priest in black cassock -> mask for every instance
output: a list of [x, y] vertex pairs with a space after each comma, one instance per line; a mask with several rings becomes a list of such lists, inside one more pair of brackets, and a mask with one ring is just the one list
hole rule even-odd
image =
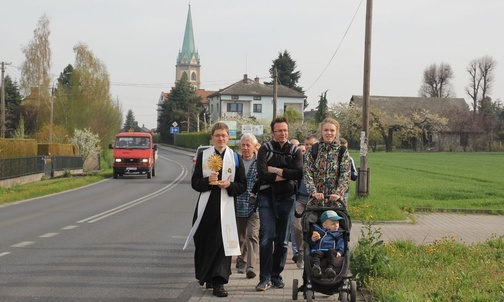
[[[192, 188], [200, 193], [193, 219], [193, 226], [186, 242], [185, 248], [190, 239], [194, 238], [195, 250], [194, 257], [196, 278], [201, 286], [206, 283], [206, 288], [213, 288], [213, 295], [225, 298], [228, 294], [223, 285], [228, 283], [231, 272], [232, 255], [241, 255], [238, 239], [234, 206], [235, 198], [245, 192], [247, 185], [244, 165], [242, 159], [227, 146], [229, 138], [229, 129], [226, 124], [219, 122], [212, 127], [212, 137], [213, 147], [207, 149], [197, 155], [197, 160], [191, 182]], [[219, 172], [212, 171], [208, 165], [209, 158], [215, 154], [222, 158], [222, 167]]]

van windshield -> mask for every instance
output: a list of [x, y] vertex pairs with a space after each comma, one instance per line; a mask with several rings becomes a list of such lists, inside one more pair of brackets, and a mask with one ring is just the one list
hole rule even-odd
[[121, 138], [117, 138], [115, 144], [115, 148], [132, 149], [146, 149], [150, 148], [150, 138], [144, 137], [119, 137]]

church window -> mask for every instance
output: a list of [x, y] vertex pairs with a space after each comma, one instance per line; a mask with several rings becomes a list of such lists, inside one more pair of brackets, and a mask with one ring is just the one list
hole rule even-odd
[[191, 77], [191, 81], [196, 81], [197, 80], [196, 77], [196, 73], [194, 72], [192, 72]]

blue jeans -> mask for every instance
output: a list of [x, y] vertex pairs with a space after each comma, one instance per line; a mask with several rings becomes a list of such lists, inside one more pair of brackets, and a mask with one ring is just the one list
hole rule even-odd
[[270, 196], [259, 195], [258, 200], [258, 205], [260, 220], [259, 240], [260, 246], [260, 282], [264, 281], [268, 281], [272, 278], [279, 278], [284, 268], [286, 262], [287, 256], [289, 239], [292, 228], [295, 206], [294, 208], [295, 197], [294, 195], [288, 198], [281, 199], [277, 199], [275, 207]]

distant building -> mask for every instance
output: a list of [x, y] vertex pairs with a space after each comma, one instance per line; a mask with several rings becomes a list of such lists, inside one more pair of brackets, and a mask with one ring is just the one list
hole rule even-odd
[[[426, 110], [432, 114], [436, 114], [440, 117], [444, 117], [448, 118], [448, 127], [452, 129], [438, 134], [429, 133], [429, 141], [432, 147], [436, 147], [439, 151], [447, 150], [451, 147], [456, 146], [466, 147], [469, 143], [469, 135], [477, 131], [471, 127], [462, 128], [458, 125], [453, 124], [453, 121], [449, 119], [459, 114], [462, 115], [469, 113], [469, 107], [464, 98], [442, 98], [420, 97], [379, 96], [370, 96], [369, 103], [370, 111], [376, 108], [386, 113], [389, 117], [392, 123], [400, 116], [410, 116], [416, 110]], [[350, 105], [361, 107], [363, 106], [363, 96], [352, 95]], [[392, 134], [393, 130], [389, 128], [389, 133]]]
[[[201, 97], [203, 105], [211, 117], [211, 121], [203, 121], [204, 124], [209, 124], [228, 117], [255, 117], [259, 119], [264, 119], [271, 120], [273, 116], [273, 85], [266, 85], [259, 82], [259, 78], [252, 80], [247, 78], [247, 75], [240, 81], [218, 91], [209, 91], [200, 88], [201, 80], [201, 67], [200, 58], [195, 46], [191, 12], [191, 7], [189, 6], [186, 23], [183, 43], [182, 48], [178, 55], [177, 59], [175, 81], [177, 81], [184, 77], [197, 89], [197, 95]], [[277, 115], [282, 115], [289, 106], [294, 107], [302, 116], [306, 96], [302, 93], [282, 85], [278, 85], [277, 100]], [[169, 92], [162, 91], [158, 100], [158, 118], [160, 113], [161, 105], [169, 100]]]
[[[227, 117], [254, 117], [258, 119], [264, 119], [271, 120], [273, 117], [273, 85], [267, 85], [260, 83], [257, 77], [253, 80], [249, 79], [246, 73], [241, 80], [208, 96], [209, 101], [211, 121], [223, 120]], [[293, 107], [303, 116], [303, 112], [305, 95], [293, 89], [278, 84], [277, 101], [277, 115], [283, 115], [285, 111], [288, 107]]]
[[[175, 75], [175, 82], [179, 81], [181, 78], [185, 77], [197, 90], [196, 94], [202, 98], [202, 103], [206, 110], [209, 111], [208, 100], [208, 96], [216, 91], [209, 91], [200, 88], [201, 80], [201, 67], [199, 54], [195, 46], [194, 35], [192, 22], [191, 8], [189, 4], [182, 48], [177, 57]], [[158, 117], [159, 117], [161, 106], [163, 103], [168, 101], [170, 92], [166, 92], [162, 91], [158, 100]]]
[[195, 87], [199, 90], [201, 81], [200, 74], [200, 69], [201, 67], [199, 54], [195, 47], [194, 34], [192, 24], [191, 8], [189, 4], [183, 43], [182, 49], [179, 53], [177, 59], [176, 70], [176, 74], [175, 79], [177, 81], [184, 77]]

